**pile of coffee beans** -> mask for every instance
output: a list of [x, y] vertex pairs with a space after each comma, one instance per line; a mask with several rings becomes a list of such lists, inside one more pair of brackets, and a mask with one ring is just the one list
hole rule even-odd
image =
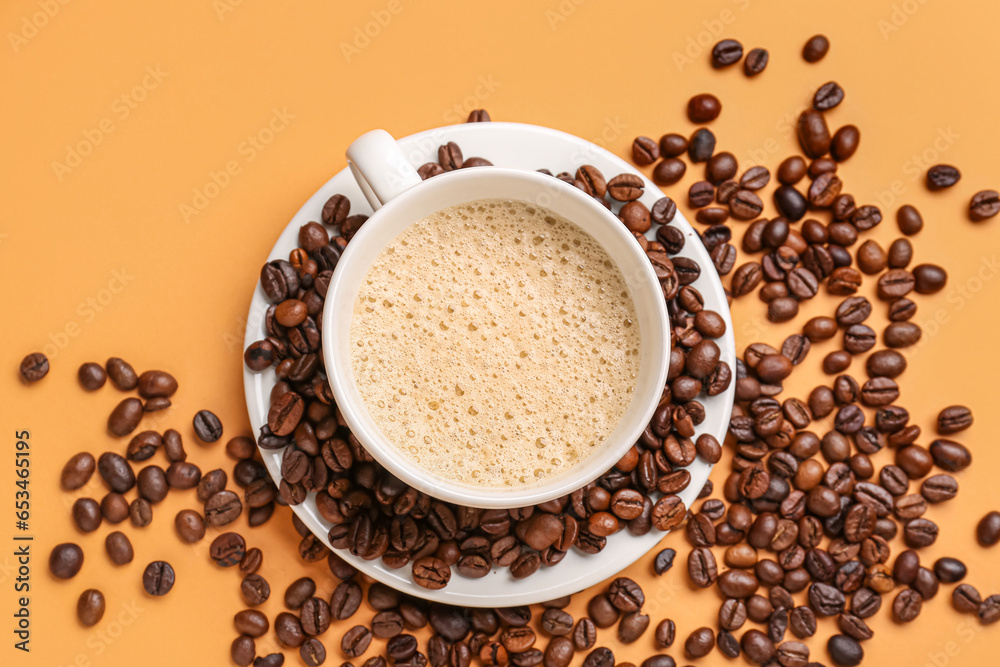
[[[948, 282], [945, 270], [931, 263], [912, 266], [914, 247], [903, 237], [884, 250], [877, 242], [858, 238], [883, 220], [878, 207], [857, 204], [835, 172], [859, 148], [860, 130], [851, 124], [830, 133], [824, 114], [845, 99], [839, 83], [821, 85], [798, 122], [801, 155], [791, 155], [777, 166], [773, 203], [778, 215], [767, 219], [761, 192], [772, 181], [769, 168], [754, 164], [742, 172], [733, 153], [718, 151], [710, 129], [635, 138], [631, 155], [661, 186], [673, 185], [694, 165], [705, 163], [705, 176], [683, 196], [719, 276], [727, 276], [731, 299], [757, 293], [774, 323], [797, 319], [799, 304], [825, 292], [843, 298], [831, 315], [813, 317], [779, 345], [746, 343], [734, 370], [721, 361], [716, 339], [726, 327], [691, 285], [705, 267], [678, 255], [686, 239], [671, 222], [679, 206], [667, 196], [648, 209], [638, 201], [645, 183], [628, 172], [608, 177], [589, 164], [555, 174], [615, 211], [646, 253], [660, 281], [670, 314], [672, 351], [667, 385], [656, 413], [632, 451], [596, 482], [560, 500], [517, 510], [487, 512], [445, 504], [407, 487], [380, 467], [349, 432], [332, 401], [319, 350], [322, 304], [341, 251], [365, 221], [341, 194], [328, 200], [319, 218], [300, 229], [299, 248], [261, 271], [261, 284], [271, 303], [265, 320], [268, 336], [247, 348], [244, 362], [253, 371], [274, 367], [278, 380], [257, 446], [282, 450], [281, 485], [273, 484], [251, 437], [235, 436], [224, 447], [236, 462], [231, 471], [203, 471], [188, 460], [179, 431], [140, 431], [121, 452], [77, 453], [66, 462], [60, 482], [66, 492], [82, 489], [97, 471], [108, 490], [103, 499], [77, 498], [70, 515], [81, 532], [129, 520], [135, 530], [151, 524], [153, 507], [171, 491], [194, 490], [201, 509], [180, 510], [173, 523], [180, 541], [199, 543], [209, 527], [226, 527], [246, 510], [251, 530], [270, 520], [277, 506], [299, 504], [313, 491], [335, 547], [396, 567], [411, 566], [416, 582], [431, 589], [446, 586], [453, 568], [466, 577], [482, 576], [498, 565], [520, 578], [558, 563], [569, 548], [595, 554], [612, 533], [685, 528], [687, 578], [694, 587], [717, 590], [722, 599], [714, 624], [692, 623], [679, 651], [693, 661], [714, 651], [755, 664], [816, 665], [809, 648], [822, 617], [835, 618], [838, 631], [824, 643], [830, 660], [837, 666], [857, 666], [873, 633], [866, 621], [883, 607], [897, 623], [911, 623], [942, 586], [950, 586], [953, 609], [989, 625], [1000, 620], [1000, 595], [981, 595], [961, 560], [947, 556], [922, 565], [919, 550], [936, 542], [942, 530], [927, 514], [958, 493], [957, 475], [973, 462], [970, 450], [952, 437], [973, 426], [973, 412], [963, 405], [942, 408], [929, 446], [898, 399], [907, 357], [898, 351], [919, 341], [914, 295], [936, 293]], [[367, 580], [291, 515], [304, 562], [325, 561], [339, 583], [329, 598], [318, 597], [314, 579], [300, 576], [284, 589], [284, 610], [272, 620], [257, 608], [271, 597], [271, 585], [261, 573], [264, 553], [233, 531], [217, 534], [208, 550], [214, 566], [238, 572], [245, 609], [235, 613], [231, 660], [241, 666], [280, 667], [286, 658], [281, 651], [258, 656], [255, 641], [273, 631], [281, 648], [298, 651], [303, 664], [316, 667], [328, 659], [322, 636], [334, 627], [342, 656], [361, 658], [377, 639], [385, 651], [364, 661], [362, 667], [568, 666], [580, 653], [585, 667], [614, 667], [613, 650], [598, 644], [599, 631], [614, 629], [619, 645], [633, 644], [653, 626], [654, 653], [640, 667], [675, 667], [676, 623], [644, 614], [645, 594], [636, 582], [621, 576], [589, 600], [584, 617], [568, 613], [569, 596], [532, 607], [485, 609], [436, 605]], [[111, 357], [105, 365], [83, 363], [77, 375], [85, 391], [98, 391], [109, 380], [121, 391], [139, 391], [116, 406], [107, 425], [113, 437], [133, 435], [145, 412], [167, 408], [178, 382], [162, 370], [137, 374], [125, 360]], [[691, 437], [706, 413], [698, 397], [722, 393], [734, 381], [736, 392], [721, 501], [707, 483], [696, 511], [687, 510], [676, 495], [690, 483], [685, 467], [697, 458], [720, 463], [724, 449], [712, 436]], [[840, 335], [841, 347], [821, 360], [833, 382], [814, 388], [806, 398], [783, 397], [783, 382], [806, 360], [812, 345]], [[457, 169], [491, 164], [448, 142], [419, 173], [424, 178]], [[85, 564], [81, 547], [66, 542], [53, 548], [48, 566], [56, 579], [71, 580]], [[150, 597], [166, 595], [176, 583], [172, 565], [159, 559], [145, 566], [140, 585]], [[77, 616], [86, 627], [100, 622], [106, 605], [102, 592], [89, 588], [78, 597]], [[691, 99], [687, 116], [696, 123], [709, 123], [722, 113], [722, 102], [708, 92]], [[106, 556], [118, 567], [135, 559], [130, 537], [118, 529], [105, 537]], [[977, 223], [1000, 213], [1000, 194], [986, 189], [972, 196], [968, 216]], [[223, 423], [208, 410], [196, 413], [192, 429], [205, 444], [221, 440]], [[742, 44], [724, 39], [711, 52], [711, 65], [722, 70], [743, 60]], [[867, 275], [891, 322], [880, 334], [865, 323], [876, 305], [860, 292]], [[937, 165], [927, 172], [928, 190], [956, 187], [962, 174], [952, 165]], [[975, 527], [983, 548], [1000, 543], [1000, 512], [991, 511]], [[918, 209], [905, 204], [895, 214], [902, 235], [917, 235], [924, 224]], [[49, 360], [35, 352], [18, 367], [25, 383], [46, 376]], [[802, 57], [812, 64], [827, 55], [830, 41], [818, 34], [803, 46]], [[745, 57], [744, 72], [753, 77], [766, 68], [769, 52], [755, 47]], [[653, 559], [654, 574], [668, 577], [678, 553], [666, 547]], [[863, 382], [846, 373], [856, 356], [868, 353]], [[131, 467], [162, 452], [169, 466]], [[348, 628], [365, 600], [375, 615]], [[888, 542], [899, 534], [908, 548], [893, 555]], [[875, 468], [882, 449], [893, 451], [893, 462]], [[469, 122], [490, 121], [487, 111], [475, 110]], [[430, 627], [430, 638], [422, 644], [412, 632]], [[729, 221], [747, 224], [738, 242]], [[226, 488], [231, 478], [243, 494]]]

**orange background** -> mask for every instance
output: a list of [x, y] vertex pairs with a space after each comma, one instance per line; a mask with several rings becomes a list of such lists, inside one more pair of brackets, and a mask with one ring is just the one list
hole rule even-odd
[[[32, 654], [11, 650], [14, 570], [11, 511], [0, 524], [0, 662], [37, 665], [226, 664], [234, 614], [241, 606], [236, 572], [215, 570], [206, 553], [211, 536], [192, 548], [174, 538], [173, 514], [197, 505], [193, 492], [173, 494], [154, 510], [155, 522], [144, 530], [130, 529], [137, 555], [133, 564], [114, 570], [102, 552], [108, 528], [79, 536], [67, 513], [75, 495], [105, 493], [97, 477], [73, 496], [59, 491], [58, 472], [71, 453], [124, 448], [104, 434], [106, 415], [122, 395], [109, 385], [90, 396], [77, 387], [78, 365], [118, 354], [142, 369], [165, 368], [182, 383], [172, 409], [144, 421], [144, 428], [180, 428], [191, 459], [204, 469], [232, 466], [221, 447], [196, 445], [189, 421], [196, 410], [209, 407], [223, 418], [227, 437], [247, 431], [241, 376], [243, 324], [259, 265], [288, 219], [320, 184], [346, 165], [342, 152], [354, 137], [376, 126], [400, 136], [464, 119], [470, 108], [486, 107], [494, 118], [552, 126], [601, 143], [624, 156], [634, 135], [692, 130], [683, 112], [689, 95], [711, 90], [725, 107], [712, 129], [742, 165], [761, 159], [772, 168], [796, 147], [790, 123], [818, 85], [835, 78], [847, 90], [846, 102], [828, 115], [832, 126], [853, 122], [863, 129], [861, 149], [839, 172], [859, 203], [879, 203], [887, 220], [870, 235], [887, 245], [897, 234], [893, 211], [906, 201], [921, 208], [927, 227], [914, 240], [916, 261], [938, 261], [950, 271], [948, 289], [918, 302], [925, 340], [912, 352], [901, 399], [929, 439], [935, 414], [946, 405], [965, 402], [976, 410], [976, 425], [958, 437], [974, 451], [975, 466], [961, 475], [959, 499], [930, 511], [943, 533], [923, 561], [949, 554], [963, 558], [983, 595], [1000, 592], [1000, 551], [977, 547], [972, 529], [987, 507], [998, 510], [996, 469], [999, 465], [995, 332], [1000, 324], [997, 252], [1000, 220], [973, 226], [963, 214], [971, 193], [999, 185], [995, 40], [1000, 8], [996, 3], [853, 0], [835, 6], [758, 0], [622, 3], [594, 0], [485, 3], [437, 3], [409, 0], [273, 3], [233, 0], [132, 3], [11, 0], [0, 7], [0, 75], [6, 95], [0, 113], [4, 165], [0, 188], [0, 289], [3, 317], [1, 505], [11, 507], [14, 430], [31, 430], [33, 509]], [[889, 598], [872, 624], [877, 636], [865, 644], [869, 665], [995, 665], [999, 634], [951, 611], [947, 586], [911, 627], [899, 628], [888, 619]], [[662, 543], [679, 549], [679, 568], [655, 579], [648, 556], [627, 571], [644, 585], [653, 622], [671, 616], [681, 638], [670, 652], [683, 665], [682, 638], [701, 625], [716, 626], [717, 593], [692, 591], [683, 575], [687, 544], [679, 533]], [[323, 578], [322, 593], [332, 590], [324, 565], [301, 566], [286, 509], [264, 528], [246, 533], [249, 544], [267, 546], [263, 574], [273, 587], [269, 615], [277, 614], [286, 584], [306, 571]], [[716, 73], [708, 67], [708, 48], [722, 36], [771, 50], [767, 71], [751, 81], [735, 68]], [[770, 326], [753, 296], [735, 309], [739, 349], [757, 339], [779, 344], [796, 326]], [[69, 540], [81, 543], [87, 554], [83, 571], [69, 583], [52, 580], [46, 564], [52, 545]], [[174, 564], [179, 582], [165, 599], [149, 600], [138, 583], [145, 563], [160, 557]], [[109, 613], [93, 630], [80, 627], [73, 612], [79, 592], [94, 585], [106, 592]], [[48, 345], [53, 369], [44, 381], [26, 389], [15, 374], [22, 355]], [[938, 161], [959, 165], [965, 177], [951, 192], [928, 193], [920, 180], [925, 167]], [[803, 396], [822, 378], [818, 366], [833, 342], [818, 347], [789, 382], [787, 395]], [[180, 209], [233, 160], [240, 172], [195, 216]], [[829, 34], [833, 47], [824, 62], [809, 66], [798, 56], [802, 43], [816, 31]], [[618, 648], [610, 631], [600, 635], [621, 660], [638, 663], [653, 652], [652, 629], [636, 645]], [[270, 123], [276, 111], [287, 117], [269, 144], [254, 149], [243, 143]], [[341, 663], [338, 643], [346, 624], [325, 634], [329, 665]], [[836, 300], [826, 296], [806, 305], [804, 314], [831, 314]], [[77, 162], [67, 151], [89, 137], [97, 145]], [[668, 191], [680, 198], [701, 170], [692, 168], [683, 182]], [[813, 641], [813, 660], [829, 662], [821, 642]], [[727, 664], [717, 651], [700, 664]], [[579, 595], [572, 608], [579, 615], [588, 596]], [[712, 476], [719, 488], [726, 472], [721, 465]], [[850, 371], [864, 377], [860, 359]]]

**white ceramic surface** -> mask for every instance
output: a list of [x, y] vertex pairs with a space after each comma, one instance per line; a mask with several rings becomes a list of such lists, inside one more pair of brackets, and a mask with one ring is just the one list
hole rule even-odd
[[[431, 592], [412, 583], [409, 567], [394, 571], [378, 561], [365, 561], [339, 549], [337, 553], [361, 571], [405, 593], [445, 603], [475, 607], [494, 607], [536, 603], [580, 591], [613, 576], [658, 545], [664, 534], [654, 530], [640, 538], [624, 532], [609, 537], [604, 551], [590, 556], [571, 550], [561, 563], [522, 580], [514, 580], [506, 569], [498, 569], [481, 579], [468, 579], [454, 571], [448, 587]], [[398, 140], [411, 164], [416, 166], [436, 159], [437, 147], [450, 140], [459, 143], [466, 157], [484, 157], [497, 166], [533, 170], [546, 167], [554, 172], [573, 171], [582, 164], [593, 164], [608, 177], [623, 172], [642, 174], [622, 159], [596, 145], [560, 131], [529, 125], [493, 122], [456, 125], [422, 132]], [[728, 326], [726, 334], [718, 341], [723, 359], [735, 370], [735, 349], [732, 325], [722, 284], [711, 267], [711, 258], [682, 214], [678, 212], [672, 224], [683, 231], [687, 241], [680, 255], [695, 259], [704, 269], [694, 285], [704, 296], [706, 308], [719, 312]], [[318, 219], [323, 205], [332, 194], [342, 193], [352, 201], [352, 213], [371, 213], [370, 208], [347, 167], [321, 187], [299, 210], [281, 234], [267, 259], [287, 258], [289, 252], [296, 247], [299, 226]], [[255, 435], [266, 420], [270, 391], [276, 381], [272, 370], [255, 374], [244, 369], [245, 391], [250, 422]], [[733, 383], [721, 396], [700, 398], [706, 409], [706, 420], [696, 428], [696, 434], [709, 433], [722, 440], [727, 430], [735, 388]], [[246, 331], [245, 346], [264, 337], [263, 318], [268, 304], [258, 283], [252, 299]], [[329, 525], [319, 516], [312, 497], [293, 509], [303, 522], [325, 542]], [[699, 459], [688, 468], [692, 481], [681, 497], [689, 507], [707, 479], [712, 466]], [[280, 479], [281, 451], [262, 451], [263, 460], [276, 481]], [[646, 189], [641, 201], [650, 207], [663, 193], [646, 178]]]
[[[466, 506], [488, 509], [521, 508], [566, 495], [592, 481], [612, 467], [640, 437], [656, 408], [666, 380], [670, 336], [663, 293], [652, 268], [633, 236], [609, 210], [576, 187], [535, 171], [497, 167], [462, 169], [439, 175], [421, 183], [415, 170], [407, 164], [402, 171], [396, 163], [406, 160], [397, 145], [385, 131], [374, 131], [364, 135], [348, 149], [348, 159], [362, 189], [370, 189], [372, 204], [382, 204], [352, 239], [337, 264], [327, 294], [323, 315], [322, 340], [326, 370], [336, 403], [353, 434], [380, 464], [407, 484], [435, 498]], [[529, 202], [571, 220], [603, 247], [622, 273], [635, 307], [641, 341], [639, 370], [631, 402], [618, 425], [592, 454], [560, 473], [531, 485], [507, 488], [493, 488], [457, 482], [415, 462], [381, 432], [362, 399], [352, 365], [351, 326], [358, 293], [370, 269], [385, 247], [411, 224], [443, 208], [483, 199], [502, 199]]]

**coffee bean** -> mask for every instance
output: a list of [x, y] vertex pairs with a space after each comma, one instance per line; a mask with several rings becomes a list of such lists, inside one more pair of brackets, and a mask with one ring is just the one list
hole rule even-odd
[[[653, 163], [659, 158], [660, 154], [659, 144], [651, 138], [643, 136], [639, 136], [634, 139], [632, 146], [632, 156], [635, 163], [640, 166], [646, 166]], [[601, 193], [598, 197], [604, 197]]]
[[854, 125], [849, 124], [841, 127], [835, 132], [832, 138], [830, 148], [830, 153], [834, 160], [838, 162], [842, 162], [850, 158], [857, 151], [860, 141], [860, 130]]
[[747, 76], [752, 77], [764, 71], [768, 63], [769, 58], [769, 54], [767, 50], [762, 48], [754, 48], [749, 51], [744, 62], [744, 71]]
[[654, 169], [652, 175], [653, 181], [659, 185], [672, 185], [681, 180], [686, 172], [686, 163], [677, 158], [667, 158], [658, 163]]
[[[691, 122], [697, 124], [703, 124], [711, 121], [718, 117], [721, 111], [721, 102], [713, 95], [706, 93], [693, 96], [688, 102], [687, 111], [688, 117]], [[651, 164], [652, 160], [644, 164]]]
[[[584, 165], [577, 169], [575, 180], [580, 182], [583, 186], [583, 191], [596, 198], [600, 199], [604, 197], [607, 191], [607, 186], [605, 178], [602, 172], [592, 165]], [[641, 137], [635, 140], [646, 139], [645, 137]], [[655, 157], [651, 162], [655, 161]]]
[[808, 201], [800, 192], [790, 185], [783, 185], [776, 189], [773, 196], [775, 205], [782, 216], [792, 222], [800, 220], [805, 214], [808, 208]]
[[[330, 608], [325, 600], [315, 597], [311, 597], [305, 600], [300, 610], [300, 620], [304, 632], [311, 637], [323, 634], [329, 627], [331, 620]], [[364, 627], [368, 643], [372, 634]], [[367, 642], [359, 653], [363, 653], [367, 646]], [[347, 657], [357, 657], [355, 654]]]
[[226, 532], [217, 536], [210, 545], [209, 552], [210, 557], [221, 567], [231, 567], [238, 564], [242, 559], [246, 553], [246, 544], [244, 538], [236, 532]]
[[296, 648], [302, 646], [306, 639], [306, 636], [304, 632], [299, 618], [288, 612], [281, 612], [275, 617], [274, 624], [274, 630], [278, 640], [281, 645], [288, 648]]
[[903, 531], [904, 541], [910, 548], [920, 548], [928, 546], [932, 544], [936, 541], [938, 534], [938, 526], [933, 522], [927, 519], [922, 518], [918, 518], [907, 522]]
[[186, 509], [179, 511], [175, 518], [175, 527], [179, 537], [183, 542], [191, 544], [199, 541], [205, 536], [205, 524], [200, 514], [193, 510]]
[[985, 547], [993, 546], [1000, 542], [1000, 512], [992, 511], [984, 515], [977, 525], [976, 534], [979, 544]]
[[938, 265], [930, 264], [921, 264], [913, 268], [913, 275], [915, 282], [914, 288], [917, 293], [922, 294], [932, 294], [937, 292], [944, 288], [947, 282], [947, 274], [945, 270]]
[[920, 613], [922, 606], [922, 599], [920, 595], [917, 591], [910, 589], [904, 589], [897, 594], [894, 600], [892, 610], [894, 620], [901, 623], [908, 623], [915, 619]]
[[739, 220], [749, 220], [758, 217], [763, 209], [763, 202], [757, 194], [749, 190], [741, 189], [735, 193], [729, 202], [729, 207], [733, 217]]
[[78, 379], [82, 387], [88, 391], [94, 391], [103, 387], [107, 379], [107, 375], [103, 367], [96, 363], [88, 362], [81, 365], [78, 371]]
[[827, 111], [835, 107], [841, 103], [844, 97], [844, 92], [840, 85], [831, 81], [821, 86], [814, 95], [813, 100], [813, 108], [822, 111]]
[[897, 211], [897, 223], [899, 228], [902, 233], [908, 236], [918, 233], [923, 227], [923, 221], [922, 217], [917, 209], [910, 205], [903, 205]]
[[971, 410], [965, 406], [956, 405], [947, 407], [940, 411], [937, 418], [937, 432], [943, 435], [948, 435], [960, 432], [970, 427], [973, 422], [973, 416]]
[[77, 603], [77, 616], [82, 625], [86, 627], [90, 627], [97, 624], [103, 617], [105, 611], [106, 605], [104, 596], [102, 592], [96, 589], [87, 589], [81, 593]]
[[[352, 580], [340, 582], [333, 592], [330, 601], [330, 612], [335, 620], [345, 620], [353, 616], [360, 606], [363, 598], [362, 591], [358, 583]], [[315, 590], [315, 585], [311, 579], [301, 580], [303, 591], [310, 589]], [[288, 598], [292, 591], [291, 587], [286, 594], [286, 603]]]
[[977, 589], [968, 584], [961, 584], [954, 589], [952, 593], [952, 603], [955, 609], [961, 613], [976, 613], [983, 602], [980, 594]]
[[961, 179], [961, 172], [955, 167], [950, 165], [938, 164], [929, 168], [926, 175], [926, 183], [929, 190], [934, 191], [939, 191], [954, 186]]
[[108, 421], [108, 430], [113, 436], [121, 437], [129, 434], [137, 427], [143, 416], [143, 406], [141, 401], [136, 398], [125, 398], [114, 409], [109, 416]]
[[[302, 577], [291, 584], [286, 590], [284, 597], [285, 606], [290, 609], [299, 609], [305, 600], [313, 596], [316, 591], [316, 585], [312, 578], [306, 577]], [[360, 598], [360, 591], [358, 597]]]
[[977, 616], [981, 624], [986, 625], [993, 624], [1000, 620], [1000, 595], [994, 594], [985, 599], [977, 611]]
[[919, 326], [910, 322], [892, 322], [885, 329], [883, 335], [883, 340], [887, 347], [898, 349], [912, 346], [920, 340], [922, 332]]
[[63, 489], [69, 491], [75, 490], [80, 488], [87, 484], [96, 468], [96, 462], [93, 456], [87, 452], [80, 452], [69, 459], [62, 469], [60, 477], [60, 483]]
[[[281, 653], [273, 653], [254, 658], [253, 663], [253, 667], [282, 667], [284, 660], [284, 655]], [[384, 664], [384, 660], [380, 659]]]
[[860, 643], [852, 637], [837, 634], [830, 637], [827, 643], [827, 649], [834, 664], [840, 667], [854, 667], [862, 662], [864, 655], [864, 651]]
[[801, 112], [797, 123], [799, 143], [808, 157], [817, 158], [826, 154], [830, 150], [831, 138], [823, 113], [810, 109]]
[[685, 641], [685, 653], [688, 657], [696, 659], [704, 657], [710, 653], [715, 644], [715, 634], [711, 628], [705, 627], [697, 629], [691, 633]]
[[743, 47], [741, 43], [736, 40], [730, 39], [724, 39], [715, 44], [711, 53], [711, 63], [713, 67], [717, 69], [729, 66], [739, 62], [743, 55]]
[[195, 414], [193, 421], [193, 425], [195, 432], [199, 439], [206, 443], [214, 443], [222, 437], [223, 429], [221, 422], [215, 414], [207, 410], [202, 410]]
[[43, 353], [36, 352], [29, 354], [23, 358], [19, 366], [19, 373], [21, 378], [24, 383], [33, 383], [38, 381], [45, 377], [49, 370], [49, 362], [47, 357]]
[[250, 606], [256, 606], [264, 603], [269, 597], [270, 593], [270, 589], [266, 580], [258, 574], [254, 573], [245, 577], [241, 583], [241, 593], [246, 604]]
[[949, 472], [957, 472], [963, 470], [971, 465], [972, 459], [971, 452], [962, 444], [949, 440], [941, 438], [933, 441], [929, 448], [930, 452], [935, 464], [939, 467]]
[[134, 554], [133, 548], [127, 536], [123, 533], [119, 531], [115, 531], [107, 535], [105, 542], [105, 548], [110, 560], [116, 565], [123, 565], [132, 561]]
[[714, 555], [708, 548], [700, 547], [692, 550], [689, 554], [687, 564], [689, 577], [694, 584], [701, 588], [706, 588], [714, 584], [718, 577], [718, 572], [716, 560]]
[[714, 134], [706, 128], [700, 128], [691, 135], [689, 140], [687, 149], [689, 158], [693, 163], [705, 162], [711, 157], [714, 152], [716, 144], [716, 138]]
[[143, 587], [148, 594], [154, 596], [162, 596], [167, 594], [173, 586], [175, 581], [175, 576], [173, 568], [166, 561], [153, 561], [147, 565], [143, 573], [142, 578]]
[[71, 543], [63, 543], [55, 546], [50, 554], [49, 563], [49, 568], [54, 577], [61, 579], [69, 579], [73, 577], [78, 573], [82, 566], [84, 558], [84, 554], [82, 550], [78, 545]]
[[957, 494], [958, 488], [958, 483], [952, 476], [945, 474], [939, 474], [927, 478], [921, 483], [920, 492], [923, 497], [930, 503], [939, 503], [952, 499]]
[[[317, 639], [313, 637], [304, 641], [299, 650], [302, 661], [308, 667], [318, 667], [324, 663], [326, 659], [326, 651], [324, 645]], [[487, 122], [482, 120], [471, 121], [472, 122]]]
[[969, 214], [971, 221], [978, 222], [991, 218], [1000, 213], [1000, 193], [994, 190], [983, 190], [978, 192], [971, 198], [969, 208]]
[[775, 654], [775, 649], [774, 645], [768, 637], [762, 632], [756, 629], [750, 629], [745, 632], [741, 638], [740, 643], [743, 652], [748, 660], [753, 663], [763, 664], [768, 662]]
[[428, 556], [418, 559], [413, 562], [412, 571], [414, 582], [423, 587], [432, 590], [437, 590], [444, 587], [450, 578], [451, 574], [451, 569], [445, 562], [440, 559]]
[[242, 503], [237, 495], [230, 491], [224, 490], [216, 493], [205, 501], [204, 512], [205, 519], [209, 526], [218, 527], [227, 525], [236, 519], [242, 512]]
[[637, 199], [642, 195], [644, 186], [642, 178], [634, 174], [628, 173], [623, 173], [614, 177], [607, 182], [607, 193], [614, 199], [624, 202], [631, 201]]

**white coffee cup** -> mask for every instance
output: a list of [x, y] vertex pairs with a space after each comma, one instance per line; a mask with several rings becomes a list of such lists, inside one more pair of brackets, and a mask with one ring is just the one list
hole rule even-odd
[[[665, 385], [670, 351], [670, 335], [664, 296], [650, 263], [630, 231], [608, 209], [577, 188], [558, 179], [536, 172], [497, 167], [478, 167], [451, 171], [423, 181], [391, 136], [383, 130], [374, 130], [359, 137], [347, 150], [349, 166], [374, 211], [347, 246], [336, 267], [328, 289], [323, 316], [322, 337], [325, 365], [335, 402], [355, 437], [382, 466], [408, 485], [438, 499], [476, 508], [508, 508], [525, 507], [563, 496], [587, 484], [611, 468], [639, 438], [657, 406]], [[633, 398], [619, 424], [592, 455], [558, 473], [529, 486], [508, 488], [474, 486], [439, 476], [414, 461], [385, 437], [371, 416], [359, 392], [352, 368], [350, 330], [357, 294], [369, 270], [386, 246], [410, 225], [443, 208], [481, 199], [503, 199], [530, 202], [567, 218], [593, 237], [604, 249], [622, 273], [635, 307], [640, 335], [640, 365]]]

